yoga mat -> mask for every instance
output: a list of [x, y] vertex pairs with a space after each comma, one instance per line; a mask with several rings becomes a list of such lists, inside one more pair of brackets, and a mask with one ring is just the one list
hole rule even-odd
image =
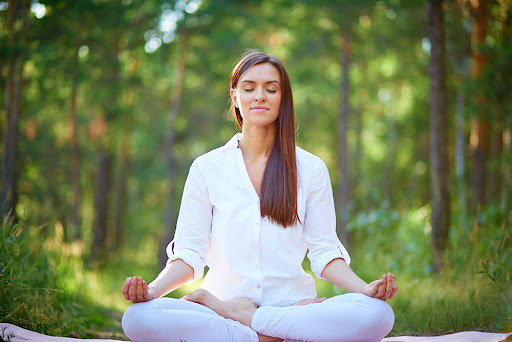
[[[406, 336], [388, 337], [383, 339], [382, 342], [500, 342], [505, 340], [510, 333], [491, 333], [471, 331], [457, 333], [439, 336]], [[78, 339], [74, 338], [49, 336], [24, 329], [12, 324], [4, 323], [0, 323], [0, 334], [4, 334], [4, 338], [11, 334], [11, 342], [75, 342], [79, 341], [100, 342], [114, 342], [117, 340], [101, 339]]]

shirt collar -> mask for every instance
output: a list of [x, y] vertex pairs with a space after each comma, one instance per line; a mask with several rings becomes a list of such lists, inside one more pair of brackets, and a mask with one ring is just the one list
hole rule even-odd
[[238, 145], [239, 141], [242, 137], [242, 133], [236, 133], [225, 145], [226, 147], [233, 148], [238, 148]]

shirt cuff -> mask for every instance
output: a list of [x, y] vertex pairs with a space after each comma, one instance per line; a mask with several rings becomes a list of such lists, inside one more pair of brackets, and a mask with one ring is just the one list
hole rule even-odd
[[176, 251], [173, 250], [174, 244], [174, 240], [167, 246], [166, 250], [168, 257], [167, 264], [175, 260], [180, 259], [184, 261], [188, 265], [193, 268], [194, 276], [192, 280], [186, 283], [187, 284], [191, 283], [202, 278], [204, 271], [204, 265], [200, 257], [193, 251], [189, 249], [180, 249]]
[[338, 242], [336, 250], [335, 248], [322, 254], [322, 256], [317, 259], [311, 266], [312, 270], [316, 276], [320, 279], [326, 279], [321, 276], [323, 271], [327, 265], [329, 263], [333, 260], [338, 258], [342, 258], [350, 266], [351, 259], [349, 253], [341, 243], [342, 242]]

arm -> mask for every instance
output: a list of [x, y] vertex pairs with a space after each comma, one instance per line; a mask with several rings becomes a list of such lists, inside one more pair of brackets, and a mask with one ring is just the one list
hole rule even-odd
[[131, 277], [127, 279], [123, 288], [123, 296], [134, 303], [149, 300], [163, 296], [181, 286], [202, 278], [210, 236], [212, 215], [212, 206], [209, 200], [208, 189], [200, 161], [196, 159], [190, 168], [188, 177], [185, 183], [174, 239], [167, 247], [167, 253], [169, 257], [166, 267], [160, 273], [155, 280], [148, 285], [139, 277]]
[[398, 289], [395, 276], [390, 273], [383, 275], [381, 279], [376, 280], [368, 284], [356, 275], [343, 259], [337, 258], [328, 263], [321, 276], [333, 284], [342, 288], [350, 292], [361, 293], [379, 299], [385, 300], [393, 298]]
[[145, 281], [143, 281], [141, 277], [131, 277], [127, 278], [122, 292], [126, 300], [132, 301], [134, 303], [147, 301], [161, 297], [189, 282], [194, 278], [194, 273], [193, 268], [180, 259], [177, 259], [167, 264], [154, 281], [147, 285]]

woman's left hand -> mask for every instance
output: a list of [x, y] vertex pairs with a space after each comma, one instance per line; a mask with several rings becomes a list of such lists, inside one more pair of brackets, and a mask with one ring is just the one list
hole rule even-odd
[[396, 282], [396, 278], [392, 273], [388, 273], [383, 275], [381, 279], [376, 280], [370, 283], [363, 287], [362, 293], [371, 297], [383, 300], [385, 301], [394, 297], [398, 289]]

